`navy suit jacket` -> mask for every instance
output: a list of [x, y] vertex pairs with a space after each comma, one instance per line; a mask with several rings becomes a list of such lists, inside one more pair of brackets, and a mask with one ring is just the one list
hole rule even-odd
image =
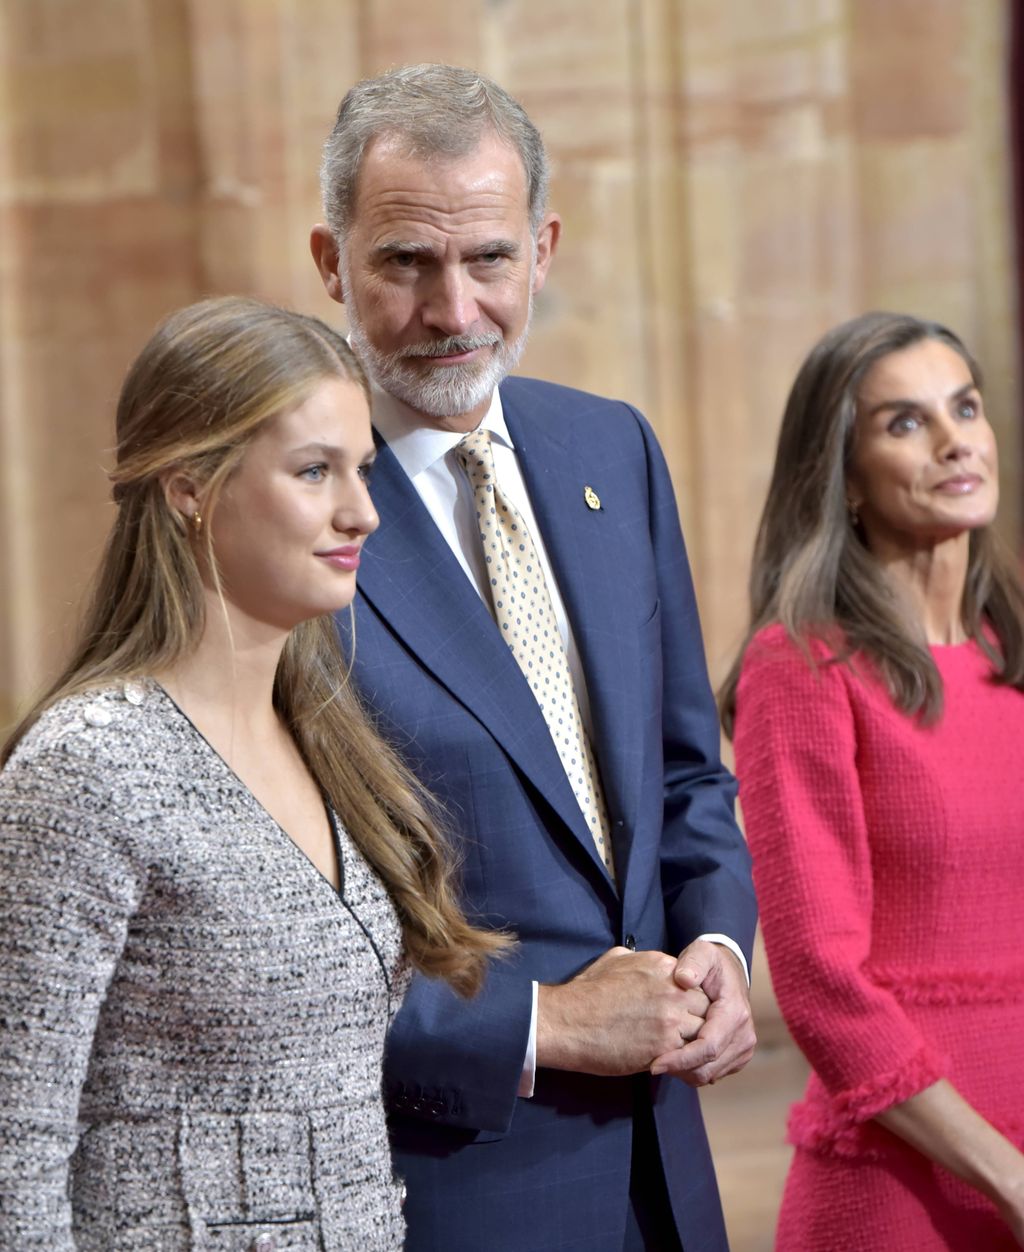
[[[668, 471], [646, 420], [629, 406], [535, 380], [508, 379], [501, 389], [505, 417], [582, 657], [617, 866], [618, 891], [599, 859], [538, 705], [488, 611], [389, 449], [381, 448], [371, 486], [382, 524], [366, 547], [355, 605], [354, 677], [383, 731], [442, 802], [461, 851], [464, 899], [471, 915], [519, 935], [514, 957], [494, 965], [481, 995], [465, 1003], [443, 985], [418, 976], [389, 1036], [384, 1075], [397, 1167], [408, 1183], [409, 1248], [463, 1252], [622, 1251], [636, 1082], [539, 1069], [533, 1099], [516, 1098], [531, 1021], [531, 981], [566, 981], [615, 943], [676, 953], [702, 932], [725, 932], [750, 953], [755, 916], [747, 850], [733, 818], [734, 781], [719, 760], [719, 735], [688, 566]], [[649, 1080], [670, 1197], [686, 1252], [718, 1252], [726, 1246], [720, 1208], [695, 1093], [676, 1079]], [[588, 485], [601, 500], [596, 510], [583, 497]]]

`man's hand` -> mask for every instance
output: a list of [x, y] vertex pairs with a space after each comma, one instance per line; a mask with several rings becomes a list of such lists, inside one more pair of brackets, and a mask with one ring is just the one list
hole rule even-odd
[[692, 942], [680, 955], [674, 967], [674, 980], [681, 989], [688, 990], [699, 987], [707, 995], [709, 1002], [706, 1019], [691, 1042], [666, 1051], [655, 1059], [650, 1068], [653, 1074], [669, 1073], [694, 1086], [703, 1086], [742, 1069], [751, 1058], [756, 1042], [745, 975], [733, 953], [723, 946], [703, 940]]
[[537, 1066], [608, 1076], [628, 1075], [650, 1068], [653, 1058], [674, 1054], [680, 1043], [694, 1038], [703, 1025], [710, 998], [697, 982], [685, 987], [676, 975], [678, 961], [663, 952], [633, 952], [623, 947], [613, 947], [566, 984], [539, 986], [537, 1025]]

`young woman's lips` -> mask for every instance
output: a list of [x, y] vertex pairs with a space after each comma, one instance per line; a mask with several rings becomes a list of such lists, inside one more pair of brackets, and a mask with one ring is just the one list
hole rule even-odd
[[958, 495], [971, 494], [982, 482], [980, 475], [968, 474], [954, 476], [942, 481], [935, 486], [934, 490], [942, 494]]
[[315, 553], [317, 557], [338, 570], [353, 571], [359, 569], [360, 559], [360, 547], [352, 545]]

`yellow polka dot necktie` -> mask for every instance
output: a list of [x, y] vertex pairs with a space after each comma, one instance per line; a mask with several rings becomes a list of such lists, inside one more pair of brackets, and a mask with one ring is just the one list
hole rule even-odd
[[456, 449], [474, 491], [476, 514], [495, 620], [536, 698], [601, 859], [614, 879], [608, 822], [597, 762], [583, 725], [568, 661], [547, 584], [531, 537], [520, 515], [497, 485], [489, 430], [476, 430], [461, 440]]

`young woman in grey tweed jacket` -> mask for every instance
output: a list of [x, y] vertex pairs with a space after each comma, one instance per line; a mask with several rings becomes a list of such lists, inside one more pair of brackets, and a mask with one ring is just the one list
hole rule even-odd
[[453, 900], [448, 857], [416, 784], [370, 728], [349, 692], [328, 613], [350, 603], [362, 542], [377, 524], [364, 479], [373, 450], [361, 373], [344, 343], [322, 323], [248, 300], [224, 299], [193, 306], [168, 319], [131, 369], [118, 407], [117, 518], [79, 645], [66, 671], [8, 742], [0, 786], [0, 1246], [7, 1252], [135, 1252], [396, 1249], [402, 1245], [401, 1188], [391, 1171], [381, 1093], [381, 1051], [412, 965], [471, 994], [506, 938], [469, 927]]

